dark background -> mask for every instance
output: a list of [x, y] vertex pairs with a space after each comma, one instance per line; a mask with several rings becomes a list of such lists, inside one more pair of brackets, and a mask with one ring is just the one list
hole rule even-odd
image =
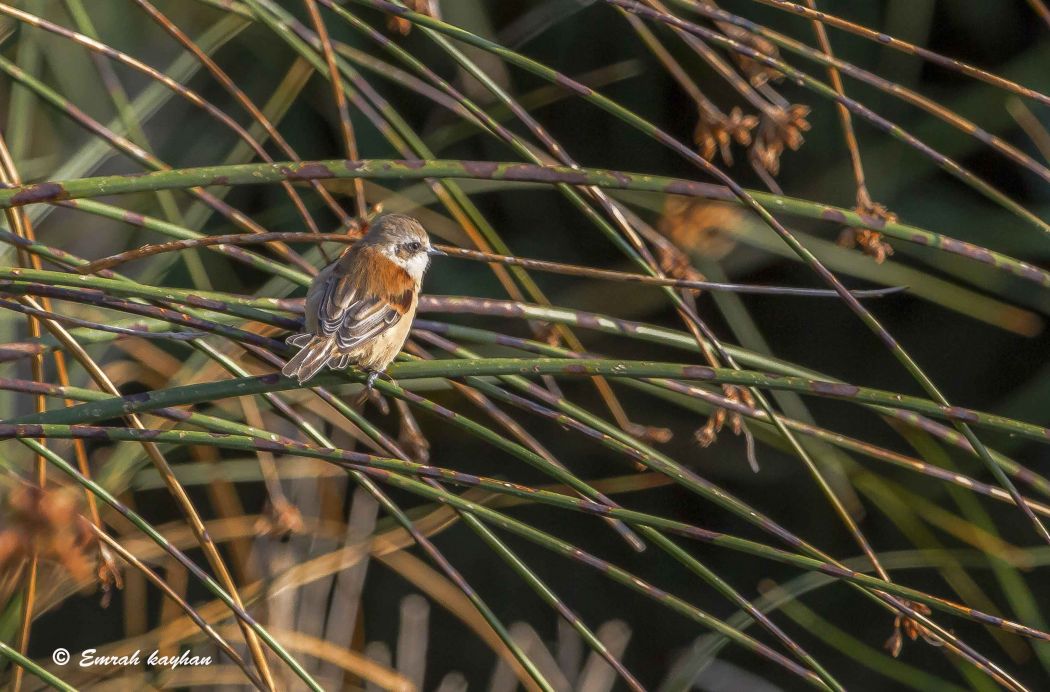
[[[1050, 422], [1045, 291], [960, 260], [949, 264], [995, 282], [998, 297], [1031, 312], [1027, 335], [1019, 335], [907, 293], [869, 305], [952, 402], [1041, 424]], [[905, 0], [862, 3], [825, 0], [820, 8], [1043, 90], [1050, 89], [1048, 30], [1023, 2]], [[703, 419], [622, 389], [622, 399], [635, 421], [672, 428], [676, 437], [662, 449], [838, 558], [859, 552], [798, 460], [766, 445], [759, 446], [760, 474], [749, 472], [741, 439], [724, 432], [711, 448], [699, 448], [690, 435]], [[870, 191], [905, 222], [979, 244], [1045, 266], [1049, 243], [1036, 231], [958, 182], [903, 144], [855, 118]], [[638, 61], [640, 74], [601, 91], [687, 142], [695, 123], [695, 107], [611, 8], [599, 3], [561, 18], [516, 49], [571, 76], [628, 59]], [[922, 393], [903, 369], [852, 314], [836, 301], [749, 296], [741, 299], [776, 356], [852, 383], [912, 394]], [[697, 624], [672, 614], [588, 569], [501, 534], [591, 624], [622, 618], [634, 631], [624, 662], [648, 686], [658, 686], [680, 650], [704, 632]], [[554, 191], [530, 189], [476, 194], [474, 199], [518, 255], [629, 270], [628, 262]], [[1039, 153], [1005, 109], [1011, 96], [988, 85], [832, 29], [831, 40], [838, 56], [922, 93], [972, 119], [1039, 160]], [[704, 179], [689, 163], [594, 107], [569, 97], [534, 113], [583, 165]], [[852, 207], [854, 188], [836, 112], [827, 100], [784, 81], [776, 89], [791, 102], [811, 105], [811, 129], [801, 150], [784, 154], [778, 181], [788, 195]], [[1045, 184], [963, 134], [886, 95], [847, 79], [848, 93], [1044, 216], [1050, 202]], [[546, 509], [517, 507], [513, 515], [597, 553], [723, 619], [736, 609], [655, 549], [633, 555], [600, 521]], [[437, 537], [436, 543], [506, 621], [525, 620], [550, 642], [555, 638], [555, 615], [461, 523]], [[45, 660], [58, 644], [74, 651], [122, 636], [122, 596], [103, 609], [96, 594], [74, 597], [38, 621], [29, 653]], [[677, 328], [677, 318], [654, 290], [537, 275], [553, 303]], [[161, 157], [183, 167], [218, 160], [231, 141], [198, 111], [174, 100], [150, 125]], [[464, 671], [473, 689], [485, 688], [495, 656], [457, 620], [435, 605], [431, 612], [427, 684], [432, 689], [450, 669]], [[435, 464], [538, 485], [541, 475], [421, 414]], [[293, 56], [263, 29], [255, 26], [220, 52], [219, 61], [246, 91], [262, 101]], [[304, 158], [333, 158], [341, 151], [327, 84], [315, 77], [280, 128]], [[891, 633], [892, 617], [843, 584], [812, 592], [803, 602], [855, 637], [878, 649]], [[682, 489], [666, 487], [623, 496], [630, 507], [771, 543], [772, 539]], [[154, 26], [116, 1], [92, 6], [104, 39], [154, 65], [166, 64], [175, 50]], [[583, 478], [627, 474], [629, 465], [592, 441], [538, 419], [518, 416], [528, 429]], [[719, 264], [734, 281], [817, 286], [807, 267], [740, 242]], [[369, 570], [363, 614], [367, 640], [396, 641], [398, 603], [412, 588], [375, 562]], [[810, 397], [806, 403], [822, 426], [911, 454], [906, 444], [874, 415], [851, 404]], [[762, 579], [791, 580], [798, 570], [691, 542], [688, 549], [749, 598]], [[444, 1], [446, 19], [499, 37], [530, 9], [559, 3]], [[439, 262], [427, 280], [430, 293], [503, 297], [485, 267]], [[851, 689], [887, 689], [892, 684], [823, 645], [785, 617], [776, 619]], [[1034, 655], [1011, 662], [982, 627], [953, 619], [952, 630], [1039, 690], [1047, 680]], [[243, 188], [228, 199], [281, 231], [299, 228], [277, 189]], [[892, 520], [893, 509], [864, 498], [863, 531], [879, 553], [913, 547]], [[454, 117], [377, 78], [373, 81], [424, 136], [451, 122]], [[649, 344], [581, 331], [589, 350], [630, 358], [682, 361], [683, 353]], [[709, 97], [727, 111], [739, 97], [667, 33], [658, 32]], [[814, 44], [807, 22], [753, 2], [724, 2], [723, 7]], [[953, 507], [943, 485], [863, 459], [859, 463], [938, 505]], [[1038, 543], [1018, 512], [981, 498], [1004, 539], [1024, 547]], [[65, 213], [55, 215], [52, 239], [66, 237], [72, 250], [90, 256], [107, 254], [90, 230], [104, 221], [83, 216], [75, 234], [61, 228]], [[731, 645], [719, 657], [786, 689], [802, 688], [779, 669]], [[920, 641], [906, 645], [900, 660], [963, 684], [942, 653]], [[513, 152], [476, 135], [437, 154], [443, 158], [515, 160]], [[933, 253], [898, 242], [893, 262], [960, 284]], [[982, 439], [1038, 472], [1050, 461], [1044, 447], [982, 433]], [[444, 76], [457, 75], [447, 59], [416, 30], [400, 43]], [[157, 524], [175, 516], [162, 490], [137, 492], [136, 505]], [[161, 5], [187, 27], [201, 27], [218, 15], [194, 3]], [[898, 578], [908, 585], [955, 598], [934, 570], [906, 570]], [[365, 157], [397, 157], [364, 119], [354, 116]], [[261, 276], [241, 268], [212, 278], [219, 290], [254, 291]], [[738, 343], [709, 294], [698, 299], [702, 315], [727, 342]], [[605, 410], [589, 384], [566, 383], [566, 395], [597, 413]], [[790, 219], [792, 228], [832, 242], [841, 229], [834, 225]], [[509, 67], [504, 82], [518, 96], [543, 85], [536, 78]], [[450, 318], [528, 336], [523, 324], [488, 318]], [[763, 189], [739, 150], [733, 177], [750, 188]], [[259, 484], [238, 486], [247, 509], [261, 510], [263, 496]], [[835, 269], [850, 286], [873, 285], [851, 275], [850, 268], [872, 262], [858, 252], [849, 265]], [[997, 583], [985, 568], [970, 573], [1005, 608]], [[1050, 591], [1038, 571], [1026, 576], [1038, 601], [1045, 604]], [[978, 461], [951, 453], [963, 471], [988, 481]], [[329, 19], [333, 36], [370, 50], [358, 37]], [[205, 75], [190, 84], [220, 102], [224, 98]], [[788, 55], [789, 62], [826, 81], [821, 67]], [[473, 412], [448, 393], [437, 400]], [[961, 547], [952, 536], [937, 533], [944, 546]], [[213, 217], [208, 232], [229, 232]], [[142, 86], [140, 78], [127, 75], [129, 90]], [[1028, 104], [1046, 124], [1046, 108]], [[653, 224], [659, 214], [638, 209]], [[408, 507], [419, 501], [394, 493]], [[299, 3], [284, 3], [302, 17]], [[396, 433], [396, 418], [383, 421]]]

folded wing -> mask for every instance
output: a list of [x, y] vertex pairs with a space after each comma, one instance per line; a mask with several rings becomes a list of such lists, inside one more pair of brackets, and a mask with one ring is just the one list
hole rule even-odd
[[413, 297], [413, 282], [401, 268], [395, 266], [396, 272], [387, 272], [390, 276], [384, 276], [382, 272], [352, 272], [329, 282], [319, 302], [318, 327], [321, 335], [334, 337], [339, 350], [350, 350], [380, 335], [398, 323], [410, 309]]
[[334, 369], [345, 369], [351, 361], [350, 352], [381, 336], [401, 321], [411, 311], [416, 292], [414, 282], [404, 269], [384, 257], [377, 257], [366, 247], [348, 257], [349, 267], [330, 266], [312, 287], [307, 300], [306, 333], [290, 336], [286, 342], [301, 349], [284, 367], [282, 372], [289, 377], [295, 377], [302, 383], [313, 377], [325, 364]]

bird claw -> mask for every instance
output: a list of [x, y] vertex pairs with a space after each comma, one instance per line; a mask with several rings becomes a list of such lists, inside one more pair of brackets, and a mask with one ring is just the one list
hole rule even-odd
[[374, 384], [380, 373], [374, 370], [368, 371], [366, 382], [366, 386], [369, 391], [372, 391], [374, 388]]

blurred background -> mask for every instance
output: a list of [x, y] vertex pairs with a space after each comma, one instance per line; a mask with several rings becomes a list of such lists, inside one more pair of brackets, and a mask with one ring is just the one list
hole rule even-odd
[[[750, 117], [751, 147], [735, 142], [705, 154], [744, 188], [817, 203], [779, 219], [850, 288], [907, 286], [909, 290], [865, 303], [952, 403], [1043, 426], [1050, 424], [1046, 286], [950, 252], [888, 237], [889, 256], [843, 242], [855, 233], [818, 206], [854, 209], [858, 193], [838, 111], [831, 98], [704, 42], [750, 88], [735, 86], [669, 27], [622, 13], [608, 2], [436, 0], [408, 4], [583, 82], [703, 154], [707, 138], [695, 88], [728, 119]], [[344, 471], [323, 461], [285, 454], [166, 444], [163, 448], [255, 616], [329, 689], [511, 690], [523, 684], [505, 648], [450, 579]], [[136, 143], [172, 169], [262, 160], [213, 116], [144, 73], [26, 20], [20, 11], [87, 35], [172, 77], [260, 139], [274, 161], [289, 159], [223, 85], [138, 2], [25, 0], [0, 8], [0, 120], [13, 167], [24, 182], [125, 175], [155, 168], [69, 115], [74, 110]], [[805, 438], [830, 484], [896, 582], [1044, 629], [1049, 551], [1017, 508], [951, 483]], [[66, 536], [85, 495], [52, 470], [43, 496], [31, 493], [35, 453], [13, 439], [2, 443], [0, 536], [46, 536], [65, 553], [41, 557], [27, 656], [78, 687], [103, 689], [243, 686], [245, 676], [226, 659], [206, 668], [53, 666], [53, 649], [219, 653], [178, 608], [134, 569], [123, 570], [123, 589], [98, 587], [92, 538]], [[779, 585], [797, 589], [770, 617], [849, 689], [990, 689], [995, 682], [921, 636], [890, 656], [894, 617], [855, 588], [758, 556], [677, 537], [673, 540], [751, 601]], [[646, 689], [802, 690], [808, 681], [588, 567], [502, 530], [499, 537], [592, 628]], [[193, 41], [272, 122], [301, 160], [346, 158], [343, 131], [324, 66], [303, 59], [279, 22], [314, 31], [310, 2], [156, 1], [155, 10]], [[825, 552], [867, 572], [871, 567], [803, 463], [766, 426], [759, 431], [753, 472], [744, 435], [725, 427], [701, 441], [711, 408], [616, 384], [615, 396], [639, 437]], [[882, 343], [839, 300], [701, 292], [697, 313], [720, 340], [855, 385], [922, 397], [927, 395]], [[1050, 30], [1033, 1], [897, 0], [865, 3], [819, 0], [819, 10], [951, 57], [1040, 92], [1050, 91]], [[930, 157], [860, 117], [852, 118], [870, 197], [904, 223], [1045, 267], [1050, 246], [1040, 229], [940, 168]], [[392, 486], [388, 496], [414, 518], [558, 689], [629, 688], [453, 510]], [[355, 99], [397, 115], [435, 159], [521, 161], [522, 154], [431, 97], [436, 88], [326, 6], [317, 3], [332, 42], [361, 81], [346, 80], [353, 134], [362, 159], [407, 158]], [[662, 235], [708, 280], [821, 287], [821, 280], [758, 217], [732, 202], [610, 190], [658, 257]], [[685, 158], [608, 112], [477, 47], [456, 43], [466, 57], [519, 102], [580, 165], [718, 183]], [[836, 56], [979, 126], [1043, 167], [1050, 152], [1046, 104], [833, 27], [828, 35]], [[496, 406], [542, 449], [631, 509], [783, 547], [764, 531], [577, 430], [501, 402]], [[458, 185], [514, 255], [624, 271], [639, 269], [563, 195], [547, 185], [464, 179]], [[721, 620], [739, 608], [653, 544], [639, 554], [601, 520], [478, 489], [454, 490], [617, 565]], [[847, 75], [845, 93], [998, 189], [1038, 219], [1048, 219], [1050, 188], [1040, 174], [919, 108]], [[366, 403], [362, 414], [419, 462], [540, 487], [554, 480], [447, 419], [384, 398]], [[976, 457], [851, 402], [782, 393], [769, 398], [790, 417], [993, 484], [997, 482]], [[203, 566], [208, 563], [157, 470], [137, 443], [90, 440], [84, 447], [95, 479]], [[234, 377], [183, 341], [110, 335], [85, 347], [124, 395]], [[302, 297], [303, 287], [218, 252], [198, 249], [131, 261], [117, 270], [139, 283], [270, 297]], [[550, 304], [689, 333], [660, 288], [531, 272]], [[172, 238], [124, 220], [63, 206], [33, 205], [25, 208], [40, 242], [88, 260]], [[429, 35], [358, 2], [345, 9], [429, 68], [539, 152], [543, 144]], [[99, 509], [111, 533], [208, 618], [247, 657], [240, 630], [199, 581], [109, 508]], [[938, 621], [1031, 689], [1046, 688], [1050, 661], [1047, 645], [938, 613]], [[473, 247], [470, 234], [424, 180], [365, 180], [367, 205], [417, 215], [439, 242]], [[239, 231], [228, 217], [179, 190], [104, 197], [99, 200], [210, 236]], [[309, 231], [281, 185], [208, 188], [268, 231]], [[487, 265], [441, 258], [427, 274], [426, 294], [506, 299], [507, 292]], [[701, 364], [703, 356], [671, 345], [578, 328], [585, 351], [614, 358]], [[17, 648], [26, 591], [26, 556], [0, 541], [0, 639]], [[273, 401], [242, 396], [193, 409], [315, 444]], [[375, 453], [359, 429], [307, 394], [286, 392], [284, 401], [339, 448]], [[719, 7], [820, 50], [812, 22], [763, 2], [725, 0]], [[419, 317], [540, 341], [557, 333], [516, 318], [434, 310]], [[519, 441], [463, 391], [435, 377], [412, 384], [415, 392]], [[1050, 461], [1046, 446], [1002, 431], [981, 430], [981, 442], [1039, 474]], [[792, 112], [805, 124], [771, 166], [759, 148], [769, 111]], [[587, 379], [558, 379], [557, 393], [598, 418], [617, 423], [600, 391]], [[343, 231], [346, 223], [307, 184], [295, 184], [320, 231]], [[12, 385], [0, 393], [0, 415], [11, 420], [36, 412], [33, 392]], [[129, 319], [99, 305], [57, 302], [54, 311], [110, 325]], [[0, 313], [0, 343], [36, 344], [23, 313]], [[209, 341], [252, 375], [277, 370], [224, 338]], [[33, 381], [30, 360], [1, 345], [3, 378]], [[355, 213], [355, 182], [341, 179], [322, 185], [351, 218]], [[825, 67], [782, 49], [777, 57], [828, 84]], [[677, 1], [665, 9], [718, 33], [735, 34]], [[523, 356], [514, 345], [474, 343], [468, 348], [485, 357]], [[99, 391], [84, 368], [70, 360], [69, 384]], [[326, 262], [316, 244], [291, 244], [314, 267]], [[303, 687], [271, 654], [279, 688]], [[74, 444], [60, 439], [49, 446], [73, 464]], [[250, 250], [286, 266], [288, 258], [256, 244]], [[745, 632], [776, 649], [776, 639], [754, 625]], [[10, 242], [0, 249], [9, 268], [22, 261]], [[351, 402], [357, 385], [339, 385], [335, 395]], [[416, 339], [422, 350], [445, 357], [432, 341]], [[55, 365], [46, 360], [46, 382], [59, 384]], [[772, 148], [790, 130], [772, 128]], [[42, 685], [26, 674], [23, 690]]]

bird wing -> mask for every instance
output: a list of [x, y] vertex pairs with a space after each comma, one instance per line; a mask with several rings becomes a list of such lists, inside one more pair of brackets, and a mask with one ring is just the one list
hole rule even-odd
[[398, 323], [410, 309], [414, 298], [414, 283], [404, 270], [384, 256], [373, 258], [362, 256], [354, 259], [344, 272], [334, 273], [325, 284], [318, 306], [318, 333], [323, 336], [334, 336], [340, 350], [349, 350], [378, 336]]

